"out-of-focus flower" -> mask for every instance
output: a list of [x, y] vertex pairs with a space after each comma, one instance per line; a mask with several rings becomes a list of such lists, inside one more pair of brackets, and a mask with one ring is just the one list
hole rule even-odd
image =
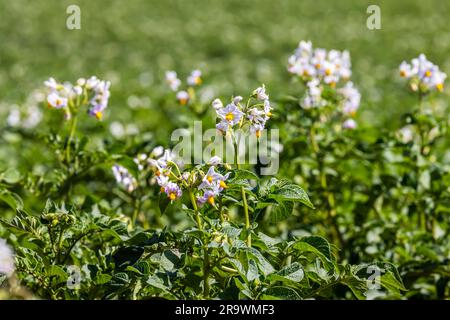
[[172, 202], [173, 201], [182, 196], [182, 191], [181, 189], [176, 183], [172, 182], [168, 182], [165, 184], [164, 191]]
[[188, 85], [193, 86], [200, 85], [202, 82], [201, 76], [202, 74], [200, 70], [193, 70], [189, 76], [188, 75], [187, 81]]
[[177, 91], [181, 83], [181, 81], [182, 80], [178, 79], [177, 74], [175, 71], [167, 71], [165, 75], [166, 81], [172, 91]]
[[132, 192], [137, 188], [137, 183], [136, 179], [132, 176], [126, 168], [122, 166], [115, 164], [112, 168], [113, 173], [117, 183], [121, 184], [127, 191], [131, 193]]
[[95, 76], [91, 76], [86, 82], [86, 87], [88, 90], [92, 90], [94, 88], [99, 84], [100, 80]]
[[190, 97], [188, 92], [184, 91], [179, 91], [176, 95], [176, 97], [178, 101], [181, 105], [186, 105], [189, 101]]
[[47, 79], [49, 80], [44, 81], [44, 84], [45, 86], [53, 91], [55, 91], [61, 88], [62, 86], [61, 84], [57, 83], [55, 79], [51, 77], [51, 78]]
[[152, 150], [151, 155], [154, 157], [159, 157], [163, 155], [164, 153], [164, 148], [162, 146], [158, 146], [156, 147]]
[[144, 170], [146, 164], [148, 164], [148, 162], [146, 161], [148, 158], [148, 156], [146, 154], [142, 153], [138, 155], [132, 160], [136, 163], [137, 167], [138, 165], [138, 170], [140, 171]]
[[288, 70], [289, 72], [298, 76], [303, 80], [307, 82], [313, 79], [318, 79], [319, 81], [334, 87], [341, 79], [346, 80], [350, 78], [351, 74], [351, 65], [349, 51], [343, 51], [333, 50], [327, 51], [321, 48], [313, 49], [311, 41], [301, 41], [294, 53], [288, 60]]
[[418, 58], [411, 59], [411, 65], [405, 61], [401, 63], [399, 68], [401, 76], [409, 80], [410, 86], [413, 91], [421, 90], [421, 92], [431, 90], [443, 91], [444, 87], [444, 82], [447, 76], [444, 72], [440, 71], [439, 67], [428, 60], [424, 54], [420, 54]]
[[253, 95], [256, 96], [257, 99], [261, 101], [264, 101], [269, 99], [269, 97], [266, 93], [265, 90], [265, 86], [263, 85], [254, 90]]
[[223, 108], [223, 104], [221, 100], [219, 99], [215, 99], [212, 103], [212, 107], [216, 110], [218, 110], [222, 108]]
[[213, 156], [208, 162], [209, 165], [216, 166], [221, 164], [222, 163], [222, 159], [221, 158], [217, 156]]
[[49, 107], [54, 107], [52, 108], [60, 109], [66, 107], [68, 102], [68, 99], [59, 95], [57, 92], [53, 92], [48, 95], [47, 100]]
[[8, 245], [4, 239], [0, 239], [0, 274], [3, 274], [7, 276], [11, 276], [13, 273], [15, 269], [14, 258], [14, 254], [12, 250], [9, 245]]
[[322, 89], [320, 85], [320, 83], [318, 79], [312, 79], [311, 81], [307, 82], [307, 91], [304, 98], [303, 99], [302, 107], [305, 109], [315, 108], [324, 105], [325, 101], [322, 100]]
[[397, 134], [397, 135], [400, 141], [405, 144], [411, 142], [413, 139], [413, 132], [411, 128], [411, 126], [406, 126], [397, 131], [399, 132]]
[[97, 77], [93, 76], [87, 80], [83, 78], [78, 79], [75, 86], [68, 82], [62, 84], [58, 83], [55, 79], [51, 78], [44, 82], [45, 86], [51, 90], [47, 96], [47, 102], [49, 106], [58, 109], [64, 109], [66, 119], [70, 118], [73, 111], [80, 107], [79, 103], [89, 99], [88, 114], [100, 120], [103, 118], [103, 111], [107, 108], [110, 95], [109, 90], [111, 83], [108, 81], [99, 80]]
[[265, 100], [264, 103], [264, 111], [266, 115], [266, 117], [270, 118], [272, 116], [272, 112], [271, 112], [273, 108], [272, 107], [269, 101], [270, 100]]
[[235, 96], [233, 99], [233, 104], [235, 104], [237, 106], [243, 99], [243, 97], [241, 96]]
[[344, 97], [343, 106], [343, 113], [346, 114], [355, 115], [359, 107], [361, 98], [361, 94], [359, 92], [354, 86], [352, 82], [348, 82], [344, 87], [338, 90], [341, 95], [342, 93], [343, 99]]
[[103, 111], [107, 108], [110, 95], [109, 89], [111, 84], [109, 81], [98, 81], [92, 89], [94, 93], [93, 97], [90, 101], [90, 105], [89, 114], [97, 118], [97, 120], [102, 120], [103, 116]]
[[342, 127], [345, 129], [347, 129], [351, 130], [356, 128], [357, 126], [357, 125], [356, 121], [350, 118], [350, 119], [345, 120], [343, 124], [342, 123]]

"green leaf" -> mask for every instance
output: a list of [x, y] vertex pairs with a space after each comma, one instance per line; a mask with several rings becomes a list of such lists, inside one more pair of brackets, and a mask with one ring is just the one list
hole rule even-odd
[[237, 180], [242, 180], [246, 179], [255, 180], [259, 180], [259, 177], [254, 173], [250, 171], [242, 169], [236, 169], [234, 172], [234, 176], [232, 180], [232, 181]]
[[2, 200], [10, 207], [14, 210], [22, 210], [23, 208], [23, 202], [21, 198], [16, 194], [7, 190], [4, 190], [0, 191], [0, 200]]
[[0, 180], [2, 180], [6, 182], [6, 183], [13, 184], [17, 183], [21, 178], [20, 172], [17, 170], [13, 168], [10, 168], [5, 171], [1, 173], [0, 174]]
[[301, 238], [298, 242], [293, 244], [293, 248], [301, 252], [311, 252], [316, 254], [324, 260], [324, 262], [328, 262], [328, 266], [332, 267], [331, 266], [332, 258], [331, 247], [328, 241], [322, 237], [318, 236], [309, 236]]
[[263, 300], [301, 300], [301, 298], [299, 294], [293, 289], [288, 287], [274, 286], [276, 287], [271, 287], [265, 291], [264, 292], [262, 296], [260, 298]]
[[97, 274], [95, 278], [95, 283], [98, 285], [100, 285], [108, 283], [112, 278], [112, 276], [107, 274], [103, 274], [99, 273], [101, 274]]
[[356, 297], [357, 299], [361, 300], [365, 300], [366, 298], [366, 293], [368, 290], [368, 288], [366, 280], [363, 280], [359, 278], [352, 274], [350, 274], [341, 280], [341, 282], [349, 287]]
[[314, 209], [314, 205], [311, 202], [306, 192], [299, 186], [295, 184], [289, 183], [291, 184], [286, 184], [280, 187], [275, 189], [268, 197], [274, 199], [279, 202], [290, 201], [299, 202], [313, 209]]
[[161, 214], [162, 216], [165, 212], [167, 208], [171, 202], [169, 198], [167, 197], [165, 193], [161, 193], [159, 196], [158, 201], [158, 206]]
[[47, 270], [47, 276], [50, 277], [55, 277], [59, 280], [57, 281], [65, 281], [68, 279], [68, 275], [60, 266], [56, 265], [51, 265]]
[[295, 262], [285, 267], [279, 271], [268, 276], [268, 279], [273, 281], [292, 282], [300, 282], [305, 279], [305, 275], [302, 266], [297, 262]]
[[258, 278], [259, 278], [258, 266], [257, 265], [255, 261], [256, 260], [250, 259], [248, 261], [248, 268], [246, 276], [248, 281], [252, 281]]
[[284, 220], [290, 216], [292, 215], [294, 204], [292, 201], [287, 201], [283, 202], [272, 204], [272, 206], [270, 212], [270, 221], [274, 223], [276, 223]]
[[257, 249], [253, 248], [247, 248], [247, 252], [251, 255], [250, 256], [255, 258], [258, 263], [259, 268], [263, 273], [266, 276], [274, 272], [275, 271], [273, 267], [270, 263]]
[[183, 257], [181, 253], [177, 250], [166, 250], [163, 252], [152, 255], [150, 259], [152, 262], [157, 264], [167, 271], [172, 271], [176, 269], [181, 267], [183, 262]]

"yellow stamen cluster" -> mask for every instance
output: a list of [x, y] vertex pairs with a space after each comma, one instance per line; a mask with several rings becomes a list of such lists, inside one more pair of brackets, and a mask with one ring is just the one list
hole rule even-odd
[[172, 192], [172, 193], [169, 194], [169, 199], [173, 201], [174, 200], [178, 197], [177, 196], [176, 194]]
[[225, 118], [227, 121], [231, 121], [235, 118], [234, 117], [233, 113], [229, 112], [231, 113], [226, 114]]
[[103, 116], [102, 112], [98, 111], [96, 113], [95, 111], [95, 116], [97, 120], [101, 120], [103, 117]]

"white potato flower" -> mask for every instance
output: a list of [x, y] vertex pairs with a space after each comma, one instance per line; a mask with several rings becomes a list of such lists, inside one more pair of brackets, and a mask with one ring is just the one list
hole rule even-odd
[[11, 276], [13, 273], [15, 269], [14, 256], [14, 254], [11, 248], [6, 242], [6, 240], [0, 238], [0, 274], [6, 275], [7, 276]]

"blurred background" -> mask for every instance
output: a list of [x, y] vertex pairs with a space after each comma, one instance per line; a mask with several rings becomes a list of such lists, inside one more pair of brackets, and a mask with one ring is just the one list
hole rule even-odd
[[[164, 71], [174, 69], [183, 80], [192, 69], [202, 69], [204, 76], [202, 99], [207, 102], [218, 96], [227, 97], [233, 94], [245, 95], [263, 82], [273, 98], [302, 92], [298, 84], [292, 83], [286, 69], [287, 59], [301, 40], [311, 40], [316, 47], [350, 50], [353, 67], [353, 81], [362, 93], [362, 102], [358, 118], [362, 126], [398, 127], [397, 117], [417, 101], [404, 88], [404, 83], [398, 75], [398, 67], [402, 60], [409, 60], [422, 52], [445, 72], [450, 73], [450, 1], [348, 1], [292, 0], [288, 1], [236, 0], [153, 1], [145, 0], [119, 1], [58, 0], [14, 1], [0, 0], [0, 119], [3, 123], [11, 105], [23, 105], [32, 90], [41, 87], [44, 80], [51, 76], [60, 81], [74, 81], [78, 78], [93, 75], [112, 81], [112, 95], [106, 121], [135, 122], [150, 132], [165, 126], [156, 115], [164, 111], [158, 103], [158, 97], [168, 92], [164, 82]], [[372, 3], [381, 7], [381, 30], [370, 30], [366, 28], [367, 8]], [[81, 30], [66, 29], [67, 5], [76, 4], [81, 8]], [[136, 117], [135, 109], [146, 109], [142, 116]]]

